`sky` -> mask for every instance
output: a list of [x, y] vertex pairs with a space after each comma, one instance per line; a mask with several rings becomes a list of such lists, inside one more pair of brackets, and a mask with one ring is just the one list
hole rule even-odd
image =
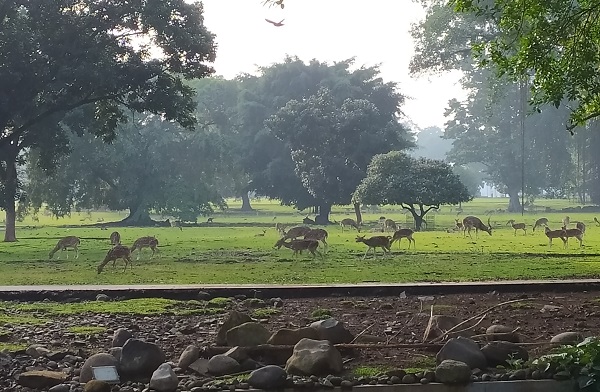
[[[205, 24], [212, 33], [216, 34], [217, 58], [214, 66], [217, 74], [229, 79], [240, 73], [256, 73], [257, 66], [266, 66], [283, 60], [286, 55], [297, 56], [305, 62], [315, 59], [322, 61], [333, 62], [355, 57], [357, 66], [367, 66], [380, 65], [381, 75], [385, 81], [398, 82], [400, 92], [409, 98], [402, 109], [407, 118], [421, 128], [444, 125], [444, 110], [449, 99], [465, 97], [458, 83], [459, 73], [411, 78], [408, 68], [414, 45], [409, 32], [411, 25], [425, 17], [425, 12], [420, 5], [409, 0], [285, 0], [285, 9], [263, 5], [263, 0], [203, 0]], [[266, 22], [265, 18], [277, 21], [284, 19], [284, 26], [276, 27]]]

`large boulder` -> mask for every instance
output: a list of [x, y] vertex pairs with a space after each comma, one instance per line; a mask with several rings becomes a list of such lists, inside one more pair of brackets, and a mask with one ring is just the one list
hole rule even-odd
[[181, 354], [178, 362], [178, 366], [183, 369], [186, 369], [194, 362], [199, 358], [200, 352], [198, 347], [194, 345], [189, 345]]
[[67, 380], [67, 374], [61, 372], [42, 370], [36, 370], [32, 371], [29, 371], [22, 373], [18, 376], [18, 383], [22, 386], [35, 389], [44, 389], [49, 388], [62, 383]]
[[468, 383], [471, 379], [471, 369], [468, 364], [460, 361], [450, 360], [444, 360], [436, 367], [435, 372], [435, 377], [436, 381], [446, 384], [463, 384]]
[[165, 355], [158, 345], [133, 338], [128, 340], [123, 347], [120, 360], [120, 372], [125, 378], [134, 379], [149, 379], [153, 373], [161, 364], [165, 362]]
[[268, 365], [252, 372], [248, 380], [248, 384], [254, 388], [266, 390], [283, 388], [286, 384], [287, 378], [287, 373], [283, 368], [273, 365]]
[[117, 359], [113, 355], [104, 353], [99, 353], [91, 356], [85, 361], [80, 371], [80, 383], [86, 383], [94, 378], [92, 367], [109, 366], [113, 366], [118, 367], [119, 363]]
[[320, 375], [335, 374], [342, 371], [343, 364], [341, 355], [329, 340], [314, 340], [304, 338], [294, 346], [293, 355], [287, 360], [285, 369], [288, 373], [296, 375]]
[[221, 376], [236, 373], [240, 371], [241, 367], [239, 363], [234, 359], [228, 356], [221, 354], [213, 356], [208, 362], [207, 367], [208, 372], [213, 375], [217, 376]]
[[476, 368], [483, 369], [487, 367], [487, 362], [485, 356], [481, 351], [478, 344], [474, 341], [467, 338], [460, 337], [456, 338], [453, 338], [448, 341], [437, 354], [436, 359], [437, 364], [441, 364], [445, 360], [453, 360], [465, 363], [472, 369]]
[[330, 319], [321, 320], [313, 322], [310, 327], [317, 331], [318, 337], [321, 340], [327, 340], [334, 344], [345, 343], [349, 343], [353, 340], [354, 336], [346, 329], [344, 323], [339, 321], [332, 318], [328, 318]]
[[284, 328], [277, 331], [270, 337], [267, 343], [274, 345], [294, 345], [298, 343], [301, 339], [306, 338], [315, 340], [319, 340], [319, 335], [316, 329], [309, 327], [304, 327], [302, 328], [292, 329], [288, 329]]
[[254, 322], [247, 322], [232, 328], [227, 331], [226, 338], [227, 344], [230, 346], [255, 346], [268, 343], [267, 342], [272, 334], [261, 324]]
[[179, 381], [177, 376], [169, 364], [163, 363], [154, 371], [152, 375], [150, 380], [149, 387], [154, 390], [160, 392], [173, 392], [177, 389]]
[[572, 344], [577, 344], [583, 341], [583, 336], [578, 332], [564, 332], [554, 336], [551, 340], [551, 343]]
[[488, 366], [497, 366], [499, 365], [508, 366], [508, 360], [515, 359], [520, 359], [526, 362], [529, 358], [527, 350], [515, 343], [504, 341], [495, 341], [487, 344], [481, 348], [481, 351], [485, 356]]
[[133, 336], [131, 332], [123, 328], [120, 328], [114, 331], [112, 342], [112, 347], [121, 347], [125, 344], [128, 339], [133, 338]]
[[216, 340], [216, 345], [222, 346], [227, 345], [227, 333], [230, 329], [245, 323], [252, 321], [252, 318], [247, 314], [235, 311], [231, 311], [225, 318], [222, 325], [218, 329]]

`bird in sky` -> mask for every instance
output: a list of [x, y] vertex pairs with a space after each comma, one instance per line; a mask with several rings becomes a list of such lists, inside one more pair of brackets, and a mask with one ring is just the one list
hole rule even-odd
[[276, 22], [269, 19], [264, 19], [268, 22], [272, 24], [277, 27], [280, 27], [284, 25], [282, 22], [286, 19], [282, 19], [280, 22]]

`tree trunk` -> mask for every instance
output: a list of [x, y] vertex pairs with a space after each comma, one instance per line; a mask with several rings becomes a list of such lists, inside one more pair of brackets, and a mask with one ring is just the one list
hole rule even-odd
[[508, 212], [515, 213], [520, 213], [521, 211], [521, 204], [519, 198], [519, 192], [515, 190], [509, 190], [509, 201]]
[[17, 179], [16, 160], [18, 152], [15, 148], [15, 154], [10, 154], [6, 160], [6, 171], [4, 181], [4, 201], [6, 216], [5, 235], [4, 242], [13, 242], [17, 241], [16, 236], [16, 214], [15, 201], [17, 189]]
[[253, 209], [250, 203], [250, 201], [248, 191], [244, 191], [241, 195], [242, 203], [241, 211], [253, 211]]
[[356, 217], [356, 221], [359, 226], [362, 224], [362, 215], [360, 207], [360, 203], [354, 203], [354, 209]]
[[151, 219], [147, 210], [147, 209], [141, 205], [133, 206], [129, 207], [130, 214], [126, 218], [121, 221], [121, 224], [129, 226], [153, 226], [160, 222], [157, 222]]
[[315, 223], [319, 225], [327, 225], [331, 223], [329, 220], [329, 216], [331, 211], [331, 204], [321, 204], [319, 207], [319, 215], [315, 216]]

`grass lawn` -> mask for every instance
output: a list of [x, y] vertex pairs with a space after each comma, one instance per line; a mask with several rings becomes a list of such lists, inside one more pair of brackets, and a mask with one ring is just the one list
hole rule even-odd
[[[108, 231], [86, 225], [100, 221], [108, 222], [124, 218], [125, 213], [107, 212], [93, 212], [91, 217], [73, 212], [72, 217], [58, 220], [40, 214], [38, 222], [33, 222], [29, 216], [17, 229], [18, 243], [0, 243], [0, 285], [67, 284], [154, 284], [277, 283], [284, 284], [487, 280], [514, 279], [587, 278], [600, 277], [600, 228], [593, 223], [594, 214], [568, 214], [573, 219], [587, 223], [584, 248], [579, 248], [576, 239], [570, 239], [570, 248], [565, 250], [558, 239], [551, 249], [542, 229], [532, 233], [530, 226], [526, 236], [521, 232], [514, 236], [514, 230], [505, 224], [510, 218], [530, 224], [542, 216], [549, 218], [551, 228], [559, 228], [564, 213], [518, 215], [497, 212], [490, 217], [495, 227], [492, 237], [483, 232], [477, 240], [456, 232], [446, 232], [457, 216], [456, 207], [445, 206], [435, 217], [436, 230], [415, 233], [416, 249], [406, 250], [407, 242], [403, 240], [400, 250], [395, 243], [392, 257], [361, 260], [367, 246], [355, 242], [356, 231], [341, 231], [339, 226], [328, 226], [330, 250], [324, 257], [313, 259], [307, 255], [295, 258], [289, 249], [272, 249], [279, 236], [274, 229], [275, 222], [300, 224], [306, 213], [280, 206], [275, 202], [263, 201], [254, 203], [255, 212], [245, 214], [230, 212], [213, 214], [215, 222], [227, 224], [223, 227], [166, 228], [120, 228], [122, 243], [130, 246], [139, 236], [152, 235], [159, 239], [160, 256], [150, 260], [150, 253], [146, 248], [138, 261], [133, 254], [133, 269], [123, 273], [123, 264], [119, 261], [115, 270], [110, 263], [99, 276], [95, 269], [110, 247]], [[393, 205], [366, 212], [363, 233], [368, 236], [377, 234], [368, 232], [377, 226], [379, 216], [383, 215], [405, 225], [406, 218], [401, 208]], [[60, 237], [74, 235], [81, 237], [80, 258], [73, 260], [74, 252], [70, 251], [68, 260], [58, 252], [53, 260], [48, 260], [48, 253]], [[479, 199], [463, 205], [463, 212], [458, 218], [474, 213], [487, 222], [484, 212], [506, 207], [507, 199]], [[337, 221], [354, 214], [352, 207], [335, 207], [331, 219]], [[537, 205], [555, 208], [574, 206], [565, 201], [540, 200]], [[235, 202], [229, 202], [232, 211], [236, 206]]]

